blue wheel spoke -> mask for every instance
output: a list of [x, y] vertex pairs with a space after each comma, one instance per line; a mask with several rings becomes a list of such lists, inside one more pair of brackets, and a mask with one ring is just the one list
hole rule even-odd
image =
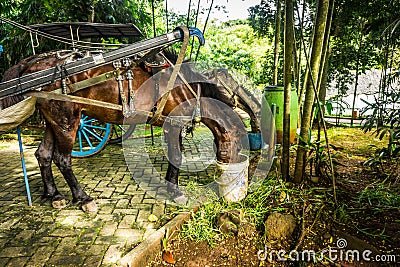
[[84, 129], [84, 131], [96, 138], [97, 140], [101, 142], [103, 138], [94, 131], [92, 131], [88, 129]]
[[112, 131], [112, 125], [108, 123], [102, 122], [83, 114], [82, 113], [80, 121], [80, 125], [76, 135], [76, 141], [72, 153], [72, 157], [85, 157], [93, 155], [102, 150], [107, 143]]
[[86, 122], [84, 123], [88, 124], [92, 122], [96, 121], [96, 119], [92, 118], [84, 121]]
[[85, 129], [90, 128], [104, 130], [108, 129], [107, 128], [102, 126], [92, 125], [87, 125], [85, 128]]
[[89, 137], [85, 131], [84, 129], [82, 132], [88, 145], [92, 148], [93, 148], [93, 146], [91, 142]]
[[82, 135], [81, 131], [78, 131], [78, 135], [79, 147], [79, 151], [82, 152], [83, 151], [82, 144]]

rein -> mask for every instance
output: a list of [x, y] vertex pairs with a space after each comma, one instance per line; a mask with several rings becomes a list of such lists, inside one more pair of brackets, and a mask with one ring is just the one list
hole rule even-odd
[[151, 120], [149, 121], [150, 125], [155, 123], [159, 120], [164, 109], [167, 101], [167, 99], [171, 91], [172, 90], [178, 74], [182, 65], [188, 45], [190, 36], [189, 31], [187, 27], [182, 27], [183, 35], [183, 39], [181, 49], [177, 59], [175, 67], [168, 82], [167, 86], [167, 90], [162, 97], [159, 106]]

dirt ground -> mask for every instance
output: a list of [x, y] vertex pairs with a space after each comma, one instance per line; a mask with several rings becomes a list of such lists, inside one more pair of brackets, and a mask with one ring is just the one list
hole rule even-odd
[[[367, 145], [376, 144], [385, 145], [371, 135], [365, 135], [358, 129], [345, 129], [334, 132], [330, 143], [334, 144], [333, 155], [335, 159], [336, 189], [337, 203], [335, 203], [332, 183], [329, 179], [319, 177], [318, 181], [311, 182], [309, 177], [302, 186], [287, 183], [285, 194], [290, 195], [290, 201], [282, 201], [282, 192], [276, 189], [269, 197], [268, 210], [264, 216], [264, 220], [275, 211], [285, 214], [291, 214], [296, 220], [296, 226], [294, 231], [289, 237], [276, 240], [269, 240], [264, 228], [247, 223], [240, 224], [237, 232], [232, 233], [226, 237], [220, 236], [213, 248], [205, 241], [198, 242], [182, 236], [175, 238], [168, 243], [168, 250], [172, 252], [175, 264], [167, 263], [160, 252], [148, 266], [178, 266], [189, 267], [200, 266], [205, 267], [210, 266], [400, 266], [400, 173], [398, 165], [387, 167], [379, 172], [363, 164], [372, 153]], [[367, 256], [370, 261], [363, 260], [360, 253], [360, 260], [349, 258], [342, 255], [336, 254], [338, 258], [333, 260], [326, 255], [315, 261], [279, 261], [275, 255], [271, 260], [259, 251], [272, 250], [298, 251], [313, 250], [320, 255], [323, 250], [335, 249], [344, 253], [355, 250], [362, 252], [371, 251]], [[215, 222], [210, 222], [210, 227], [219, 229]], [[385, 262], [376, 262], [385, 258]]]

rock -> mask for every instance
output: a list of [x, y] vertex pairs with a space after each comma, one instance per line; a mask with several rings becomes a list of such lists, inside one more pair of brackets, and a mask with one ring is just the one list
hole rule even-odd
[[333, 236], [328, 232], [326, 232], [323, 236], [323, 238], [328, 240], [329, 239]]
[[218, 228], [221, 232], [226, 234], [231, 233], [237, 234], [238, 233], [238, 229], [240, 225], [241, 221], [240, 220], [240, 211], [234, 210], [233, 211], [223, 212], [218, 215], [217, 216], [217, 220], [216, 224]]
[[255, 226], [253, 224], [246, 222], [242, 222], [239, 227], [238, 232], [238, 238], [245, 240], [251, 240], [257, 237], [257, 230]]
[[296, 222], [295, 218], [291, 215], [287, 214], [283, 214], [276, 212], [270, 215], [267, 219], [265, 223], [265, 233], [268, 239], [271, 240], [275, 240], [288, 239], [292, 234], [296, 226]]

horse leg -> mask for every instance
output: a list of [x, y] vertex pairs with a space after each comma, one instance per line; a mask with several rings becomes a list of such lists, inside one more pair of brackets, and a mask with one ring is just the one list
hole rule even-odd
[[73, 172], [72, 167], [72, 162], [71, 157], [72, 145], [70, 150], [66, 150], [57, 144], [56, 143], [53, 160], [56, 165], [64, 177], [67, 183], [71, 190], [73, 199], [71, 203], [76, 203], [81, 202], [81, 206], [82, 210], [86, 211], [93, 212], [97, 211], [97, 206], [94, 201], [94, 199], [86, 194], [83, 190], [76, 178]]
[[51, 127], [46, 126], [44, 137], [35, 153], [40, 168], [44, 189], [43, 198], [49, 198], [52, 202], [52, 207], [60, 209], [66, 207], [65, 197], [58, 191], [54, 181], [51, 165], [54, 149], [54, 134]]
[[71, 190], [73, 199], [72, 200], [73, 203], [81, 202], [81, 208], [85, 211], [96, 211], [97, 207], [93, 199], [84, 192], [73, 173], [71, 155], [72, 152], [76, 134], [79, 126], [81, 114], [80, 108], [73, 104], [54, 101], [56, 102], [46, 102], [40, 105], [39, 108], [46, 119], [48, 123], [48, 127], [51, 127], [54, 139], [53, 138], [54, 147], [52, 160], [58, 168], [66, 181]]
[[167, 188], [168, 192], [172, 194], [175, 202], [180, 203], [186, 202], [185, 198], [178, 185], [179, 168], [180, 168], [182, 161], [182, 145], [181, 128], [176, 126], [172, 126], [169, 124], [165, 123], [164, 130], [165, 139], [167, 143], [168, 149], [168, 167], [166, 175], [166, 180], [168, 181]]

